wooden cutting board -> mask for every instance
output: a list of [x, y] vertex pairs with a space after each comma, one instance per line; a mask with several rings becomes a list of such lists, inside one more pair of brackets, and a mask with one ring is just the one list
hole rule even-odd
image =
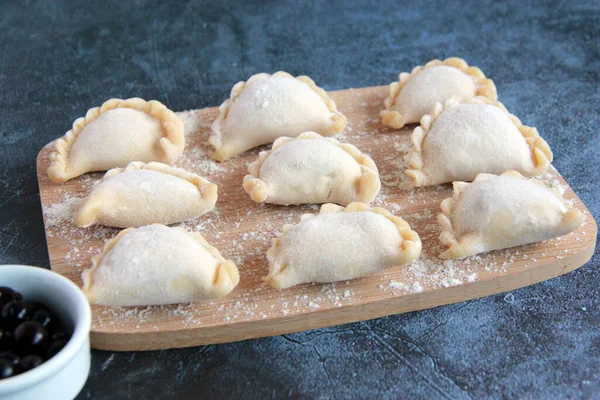
[[[412, 264], [359, 279], [335, 284], [307, 284], [280, 291], [267, 286], [260, 280], [268, 271], [266, 255], [272, 237], [280, 234], [283, 224], [297, 221], [302, 213], [318, 213], [318, 206], [284, 206], [260, 205], [252, 202], [241, 186], [248, 164], [257, 157], [258, 149], [221, 164], [208, 160], [211, 150], [207, 143], [211, 124], [217, 114], [217, 107], [178, 113], [185, 123], [186, 151], [176, 165], [204, 176], [219, 185], [219, 197], [216, 210], [182, 226], [200, 232], [227, 258], [234, 259], [242, 277], [239, 285], [226, 299], [178, 305], [128, 308], [94, 306], [91, 339], [93, 348], [118, 351], [163, 349], [229, 342], [325, 327], [439, 306], [507, 291], [549, 279], [573, 270], [585, 264], [594, 253], [597, 226], [589, 211], [558, 173], [554, 169], [540, 179], [564, 192], [565, 198], [586, 214], [586, 222], [574, 232], [564, 237], [508, 250], [497, 251], [460, 261], [442, 260], [436, 257], [444, 247], [438, 242], [439, 228], [436, 218], [441, 200], [451, 195], [451, 184], [408, 190], [408, 180], [402, 172], [407, 167], [404, 158], [409, 149], [412, 126], [399, 131], [382, 127], [378, 115], [388, 87], [372, 87], [338, 91], [329, 93], [349, 121], [348, 128], [336, 138], [354, 144], [373, 157], [380, 171], [383, 189], [373, 204], [386, 208], [405, 219], [422, 238], [423, 248], [421, 259]], [[71, 211], [78, 201], [89, 193], [93, 183], [102, 177], [101, 173], [88, 174], [63, 184], [53, 184], [46, 176], [52, 142], [38, 154], [37, 168], [51, 268], [81, 286], [81, 270], [90, 267], [90, 256], [100, 251], [105, 240], [117, 234], [118, 230], [104, 227], [76, 228], [70, 220]], [[71, 121], [65, 121], [66, 131]]]

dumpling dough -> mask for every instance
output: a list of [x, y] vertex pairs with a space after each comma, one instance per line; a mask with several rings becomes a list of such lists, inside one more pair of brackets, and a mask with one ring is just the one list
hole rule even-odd
[[272, 246], [267, 253], [269, 264], [269, 275], [263, 279], [276, 288], [281, 289], [308, 282], [332, 282], [357, 278], [386, 269], [410, 263], [419, 257], [422, 245], [418, 234], [402, 219], [381, 208], [369, 208], [365, 203], [350, 203], [346, 208], [332, 204], [324, 204], [318, 215], [306, 214], [301, 217], [301, 221], [295, 225], [284, 225], [282, 236], [273, 240]]
[[239, 283], [239, 274], [236, 265], [231, 261], [225, 260], [216, 248], [210, 246], [201, 234], [188, 232], [181, 228], [171, 228], [158, 224], [123, 230], [117, 236], [106, 243], [101, 254], [92, 258], [92, 268], [83, 272], [83, 290], [90, 303], [113, 306], [138, 306], [171, 304], [223, 297], [230, 293]]
[[580, 211], [567, 205], [560, 194], [548, 188], [541, 182], [534, 179], [528, 180], [516, 171], [509, 171], [499, 176], [488, 174], [479, 174], [472, 183], [453, 182], [454, 190], [453, 197], [444, 200], [441, 204], [442, 213], [437, 217], [442, 229], [439, 240], [449, 248], [440, 255], [444, 258], [461, 258], [484, 252], [532, 243], [564, 235], [580, 226], [584, 218]]
[[375, 198], [381, 187], [377, 168], [372, 159], [350, 144], [342, 144], [333, 138], [325, 138], [314, 132], [305, 132], [296, 138], [282, 137], [275, 141], [271, 150], [260, 153], [258, 159], [248, 167], [250, 175], [246, 175], [242, 185], [253, 201], [287, 205], [311, 203], [325, 203], [330, 202], [346, 205], [354, 201], [369, 202]]
[[405, 172], [413, 178], [415, 186], [428, 186], [457, 180], [472, 181], [478, 173], [499, 174], [509, 170], [516, 170], [527, 176], [534, 176], [544, 173], [552, 161], [553, 155], [548, 145], [539, 135], [536, 128], [522, 125], [519, 119], [509, 113], [501, 103], [482, 97], [476, 97], [461, 104], [457, 98], [449, 99], [444, 107], [438, 103], [431, 114], [422, 118], [420, 127], [415, 128], [412, 135], [413, 146], [408, 156], [408, 162], [412, 168]]
[[183, 122], [171, 111], [158, 101], [145, 101], [139, 98], [132, 98], [127, 100], [115, 99], [108, 100], [100, 107], [90, 109], [85, 116], [74, 121], [72, 129], [56, 142], [55, 148], [50, 157], [51, 164], [47, 172], [50, 179], [54, 182], [63, 182], [88, 172], [103, 171], [119, 167], [125, 167], [129, 162], [136, 161], [148, 162], [155, 161], [171, 164], [183, 153], [185, 143]]
[[342, 131], [346, 124], [346, 117], [337, 110], [335, 102], [307, 76], [294, 77], [284, 72], [278, 72], [272, 75], [263, 73], [252, 76], [247, 82], [239, 82], [233, 87], [230, 98], [219, 107], [219, 115], [212, 126], [212, 133], [208, 142], [216, 148], [212, 158], [219, 161], [223, 161], [257, 146], [269, 143], [282, 136], [296, 136], [307, 131], [314, 131], [325, 136], [332, 136]]
[[398, 81], [390, 84], [390, 95], [384, 100], [385, 109], [380, 114], [383, 124], [398, 129], [402, 128], [405, 124], [416, 123], [425, 115], [430, 113], [437, 102], [444, 104], [450, 97], [457, 97], [467, 100], [476, 96], [484, 96], [493, 100], [497, 99], [496, 88], [492, 80], [486, 78], [483, 72], [478, 67], [470, 66], [461, 58], [449, 58], [443, 61], [435, 59], [429, 62], [424, 66], [416, 66], [411, 73], [400, 73]]
[[98, 224], [122, 228], [143, 226], [154, 223], [171, 224], [191, 220], [213, 209], [217, 200], [217, 186], [200, 176], [178, 168], [172, 168], [165, 164], [154, 162], [146, 164], [141, 162], [132, 162], [125, 169], [119, 168], [108, 171], [101, 182], [93, 189], [91, 193], [80, 205], [75, 215], [75, 225], [82, 227]]

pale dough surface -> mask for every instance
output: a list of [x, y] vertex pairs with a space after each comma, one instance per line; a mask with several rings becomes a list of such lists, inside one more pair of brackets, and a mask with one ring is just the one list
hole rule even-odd
[[54, 182], [63, 182], [88, 172], [97, 171], [104, 171], [114, 168], [125, 167], [128, 163], [136, 161], [146, 162], [155, 161], [171, 164], [182, 154], [185, 144], [183, 124], [180, 118], [160, 102], [154, 100], [148, 101], [138, 98], [132, 98], [124, 100], [114, 98], [104, 102], [101, 106], [89, 109], [85, 116], [74, 121], [72, 128], [65, 135], [54, 142], [54, 149], [50, 157], [52, 161], [47, 171], [48, 177]]
[[[222, 296], [230, 292], [239, 280], [236, 267], [232, 263], [224, 261], [216, 249], [212, 247], [198, 234], [193, 234], [179, 228], [170, 228], [163, 225], [154, 224], [136, 229], [128, 229], [108, 243], [101, 256], [93, 261], [95, 267], [83, 273], [84, 291], [92, 303], [105, 305], [122, 306], [155, 305], [179, 303]], [[221, 267], [227, 263], [227, 286], [226, 291], [216, 287], [215, 281], [218, 273], [222, 275]]]
[[510, 171], [500, 176], [488, 174], [481, 174], [470, 184], [455, 182], [454, 198], [445, 200], [442, 204], [443, 213], [439, 217], [443, 230], [441, 240], [452, 247], [443, 256], [461, 258], [465, 256], [492, 250], [512, 247], [537, 242], [566, 234], [580, 225], [584, 217], [578, 210], [568, 207], [563, 198], [556, 192], [546, 187], [539, 181], [526, 179], [515, 171]]
[[373, 161], [354, 146], [341, 143], [333, 139], [323, 137], [313, 132], [306, 132], [294, 139], [285, 137], [276, 140], [271, 151], [261, 153], [258, 160], [249, 167], [250, 174], [244, 178], [244, 188], [255, 201], [287, 205], [293, 204], [322, 203], [331, 202], [346, 205], [354, 201], [370, 202], [375, 198], [381, 186], [377, 169]]
[[535, 128], [523, 125], [519, 119], [507, 111], [503, 104], [484, 96], [478, 96], [466, 101], [453, 97], [444, 104], [437, 103], [431, 114], [425, 115], [411, 135], [412, 146], [407, 158], [410, 168], [404, 171], [413, 179], [415, 186], [426, 186], [455, 181], [472, 181], [478, 173], [500, 174], [506, 171], [515, 170], [526, 176], [536, 176], [547, 171], [553, 158], [551, 149]]
[[[362, 203], [351, 203], [347, 210], [342, 207], [329, 204], [323, 206], [319, 215], [304, 215], [300, 223], [284, 227], [285, 234], [274, 241], [273, 245], [267, 254], [271, 271], [266, 280], [278, 289], [310, 282], [332, 282], [356, 278], [413, 261], [420, 254], [421, 242], [416, 232], [412, 231], [406, 222], [382, 209], [370, 209]], [[333, 208], [334, 212], [326, 211]]]
[[329, 282], [355, 278], [395, 265], [402, 238], [395, 225], [381, 215], [365, 212], [322, 215], [318, 217], [306, 219], [292, 229], [282, 238], [280, 254], [276, 262], [287, 264], [285, 271], [287, 278], [295, 283], [316, 282]]
[[[531, 148], [518, 128], [503, 110], [495, 106], [487, 104], [471, 104], [461, 103], [446, 109], [433, 121], [430, 131], [426, 134], [421, 145], [422, 172], [427, 178], [427, 185], [433, 185], [457, 180], [472, 181], [478, 173], [488, 173], [499, 174], [509, 170], [516, 170], [527, 175], [533, 175], [534, 165]], [[414, 135], [422, 128], [416, 127]]]
[[406, 123], [414, 123], [419, 122], [422, 116], [430, 113], [437, 102], [443, 103], [450, 98], [456, 96], [465, 99], [470, 99], [476, 95], [476, 84], [471, 76], [464, 73], [455, 67], [441, 65], [425, 69], [410, 79], [399, 93], [394, 109], [401, 113], [406, 120]]
[[212, 127], [213, 134], [209, 141], [215, 148], [214, 159], [223, 160], [234, 156], [257, 146], [269, 143], [282, 136], [295, 137], [306, 131], [314, 131], [323, 135], [330, 136], [340, 132], [345, 124], [345, 117], [337, 112], [334, 102], [327, 97], [326, 93], [307, 78], [299, 79], [285, 73], [279, 72], [273, 75], [261, 74], [253, 76], [246, 83], [242, 82], [232, 89], [232, 98], [224, 103], [220, 108], [220, 114]]
[[79, 226], [88, 226], [96, 223], [101, 225], [126, 228], [143, 226], [154, 223], [171, 224], [194, 219], [214, 208], [217, 198], [217, 186], [199, 176], [180, 169], [170, 167], [165, 164], [134, 162], [125, 169], [110, 170], [100, 183], [96, 185], [88, 197], [82, 202], [75, 215], [75, 223]]
[[293, 141], [275, 150], [265, 161], [260, 170], [260, 176], [268, 184], [270, 196], [279, 204], [315, 203], [333, 202], [346, 204], [356, 199], [356, 181], [361, 175], [360, 165], [346, 152], [334, 144], [318, 139]]
[[451, 57], [441, 61], [435, 58], [424, 65], [414, 67], [410, 73], [406, 72], [399, 73], [398, 80], [389, 84], [389, 96], [384, 99], [384, 109], [379, 113], [383, 124], [398, 130], [407, 124], [420, 122], [422, 117], [432, 113], [437, 103], [443, 104], [452, 98], [467, 101], [477, 96], [484, 97], [493, 101], [497, 101], [497, 92], [494, 82], [486, 77], [480, 69], [474, 66], [469, 66], [465, 60], [455, 57]]
[[69, 155], [69, 165], [91, 171], [101, 171], [119, 167], [124, 167], [131, 161], [149, 162], [157, 159], [158, 141], [162, 135], [161, 125], [159, 121], [143, 112], [128, 108], [115, 108], [104, 113], [87, 125], [81, 132], [71, 148]]

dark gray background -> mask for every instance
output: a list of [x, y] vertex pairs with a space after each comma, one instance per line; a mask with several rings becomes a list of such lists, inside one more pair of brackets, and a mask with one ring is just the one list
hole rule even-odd
[[[432, 59], [458, 55], [481, 69], [496, 82], [501, 101], [527, 124], [536, 126], [555, 152], [555, 165], [598, 219], [600, 212], [599, 122], [600, 2], [516, 2], [502, 4], [491, 1], [455, 2], [274, 2], [229, 4], [155, 1], [15, 2], [0, 2], [0, 263], [23, 263], [49, 267], [35, 172], [36, 153], [48, 142], [66, 132], [74, 119], [111, 97], [158, 99], [175, 111], [217, 105], [227, 97], [232, 84], [255, 73], [282, 70], [295, 74], [307, 74], [327, 90], [388, 84], [401, 72]], [[141, 353], [114, 353], [94, 351], [91, 376], [81, 396], [99, 399], [118, 397], [282, 398], [289, 397], [318, 398], [535, 398], [600, 397], [599, 257], [598, 250], [590, 263], [569, 275], [509, 293], [425, 311], [327, 329], [231, 344]]]

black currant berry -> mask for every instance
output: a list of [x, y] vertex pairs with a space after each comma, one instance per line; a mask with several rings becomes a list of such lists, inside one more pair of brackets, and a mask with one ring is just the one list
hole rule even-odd
[[32, 317], [32, 320], [38, 322], [47, 329], [50, 330], [53, 325], [54, 318], [51, 312], [46, 309], [40, 309], [36, 311], [35, 312]]
[[15, 300], [19, 300], [23, 297], [17, 292], [7, 287], [0, 287], [0, 310], [9, 302]]
[[40, 365], [44, 362], [43, 358], [37, 355], [33, 354], [29, 354], [21, 358], [19, 362], [19, 367], [22, 372], [24, 372], [32, 369]]
[[1, 351], [0, 354], [0, 359], [3, 359], [11, 361], [14, 365], [17, 365], [19, 363], [20, 359], [16, 354], [11, 351], [5, 350], [7, 351]]
[[16, 374], [16, 366], [9, 360], [4, 359], [0, 359], [0, 380], [2, 379], [9, 378]]
[[0, 379], [4, 379], [30, 370], [35, 368], [61, 351], [71, 338], [71, 334], [58, 317], [43, 304], [35, 301], [22, 301], [22, 296], [17, 292], [7, 287], [0, 286]]
[[48, 340], [48, 335], [47, 331], [39, 322], [33, 321], [26, 321], [18, 325], [14, 332], [15, 343], [17, 348], [22, 354], [29, 353], [38, 353], [44, 348]]
[[63, 349], [66, 345], [68, 341], [69, 340], [57, 340], [53, 342], [52, 343], [49, 347], [46, 354], [46, 358], [49, 359], [51, 358]]
[[2, 324], [4, 327], [12, 330], [13, 329], [22, 322], [30, 320], [33, 316], [34, 312], [36, 311], [37, 307], [34, 303], [26, 302], [24, 303], [18, 300], [12, 300], [3, 307], [1, 315], [2, 319]]
[[1, 328], [0, 329], [0, 351], [13, 349], [14, 347], [14, 337], [13, 332], [7, 329]]

